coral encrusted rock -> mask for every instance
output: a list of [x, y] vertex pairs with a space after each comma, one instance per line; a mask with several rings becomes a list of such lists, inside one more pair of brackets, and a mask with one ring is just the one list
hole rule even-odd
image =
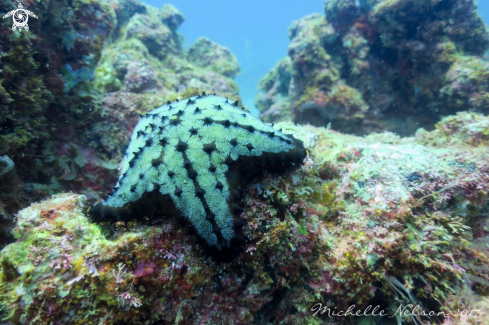
[[[63, 177], [68, 175], [63, 167], [67, 165], [61, 156], [71, 147], [70, 143], [81, 133], [94, 115], [93, 104], [86, 96], [82, 101], [79, 93], [89, 94], [88, 84], [103, 47], [117, 22], [113, 9], [108, 2], [101, 1], [69, 0], [47, 0], [42, 2], [36, 1], [21, 1], [25, 9], [35, 14], [38, 18], [28, 20], [29, 30], [12, 30], [12, 17], [0, 20], [0, 171], [1, 175], [0, 188], [0, 249], [4, 245], [7, 234], [13, 226], [13, 215], [23, 206], [60, 190], [61, 186], [67, 185]], [[18, 8], [19, 1], [0, 0], [0, 17]], [[65, 188], [73, 189], [79, 181], [74, 181]], [[15, 163], [15, 172], [6, 173]], [[9, 156], [6, 164], [1, 162], [2, 158]], [[76, 173], [71, 173], [71, 180], [75, 179]]]
[[205, 68], [228, 77], [236, 77], [240, 71], [238, 60], [234, 54], [227, 48], [211, 41], [207, 38], [201, 37], [190, 46], [188, 53], [188, 60], [195, 65]]
[[333, 129], [348, 133], [365, 134], [387, 130], [402, 135], [413, 135], [420, 126], [430, 131], [442, 117], [468, 110], [487, 114], [489, 105], [489, 88], [487, 84], [489, 73], [489, 64], [484, 54], [489, 47], [489, 33], [477, 10], [477, 4], [472, 0], [417, 1], [409, 0], [380, 0], [376, 1], [328, 0], [324, 4], [325, 15], [312, 14], [294, 22], [289, 29], [290, 44], [287, 57], [279, 62], [260, 82], [256, 104], [266, 122], [274, 122], [292, 119], [295, 123], [327, 126], [330, 122]]
[[92, 209], [91, 213], [96, 221], [128, 221], [135, 218], [134, 212], [138, 213], [141, 219], [145, 216], [153, 216], [158, 209], [164, 214], [179, 215], [188, 219], [195, 230], [211, 246], [215, 246], [220, 250], [223, 246], [228, 248], [235, 237], [234, 227], [240, 230], [243, 225], [238, 215], [243, 211], [238, 205], [239, 187], [243, 181], [265, 169], [277, 171], [294, 169], [300, 166], [305, 156], [305, 151], [301, 140], [286, 136], [239, 107], [237, 101], [233, 103], [223, 97], [202, 94], [183, 101], [169, 102], [141, 117], [133, 132], [127, 151], [123, 158], [119, 180], [114, 189], [114, 193], [106, 200]]
[[[247, 223], [241, 230], [247, 238], [238, 257], [225, 264], [205, 257], [203, 245], [195, 245], [194, 236], [185, 234], [176, 220], [171, 218], [155, 223], [118, 222], [110, 227], [89, 222], [85, 212], [90, 204], [84, 195], [64, 193], [22, 209], [16, 216], [15, 241], [0, 252], [0, 324], [62, 325], [66, 324], [143, 325], [170, 324], [324, 324], [333, 325], [414, 324], [411, 313], [399, 313], [399, 308], [409, 311], [416, 306], [417, 310], [445, 314], [429, 319], [421, 315], [418, 324], [435, 325], [445, 315], [445, 325], [489, 324], [487, 288], [489, 283], [489, 169], [487, 141], [483, 141], [489, 118], [478, 114], [449, 116], [440, 122], [437, 131], [424, 133], [422, 137], [401, 138], [389, 132], [361, 137], [341, 134], [333, 130], [278, 122], [274, 127], [303, 141], [309, 153], [302, 166], [294, 171], [273, 175], [268, 172], [248, 180], [241, 193], [240, 206], [245, 210], [239, 217]], [[368, 306], [382, 310], [392, 318], [364, 317], [361, 322], [354, 312], [368, 310]], [[329, 315], [325, 308], [345, 311], [354, 306], [352, 316]], [[482, 310], [471, 315], [456, 314], [457, 310]], [[455, 141], [448, 149], [445, 141]], [[431, 142], [441, 136], [444, 142]], [[456, 120], [464, 126], [456, 129]]]

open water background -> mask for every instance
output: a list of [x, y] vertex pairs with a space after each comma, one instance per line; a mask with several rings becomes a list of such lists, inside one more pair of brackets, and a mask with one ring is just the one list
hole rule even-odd
[[[197, 38], [204, 36], [221, 45], [228, 47], [238, 59], [241, 69], [241, 74], [236, 78], [244, 105], [248, 107], [254, 115], [258, 116], [258, 111], [254, 105], [254, 99], [259, 81], [278, 61], [286, 56], [289, 43], [288, 34], [288, 28], [292, 22], [312, 13], [323, 13], [324, 0], [174, 0], [162, 2], [157, 0], [142, 1], [159, 9], [165, 3], [170, 3], [179, 9], [184, 15], [186, 20], [178, 30], [185, 38], [185, 45], [187, 49]], [[478, 3], [480, 13], [487, 25], [489, 20], [489, 0], [483, 0]]]

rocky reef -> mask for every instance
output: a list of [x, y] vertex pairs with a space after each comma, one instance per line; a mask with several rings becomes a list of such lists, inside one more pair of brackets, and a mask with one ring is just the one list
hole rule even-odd
[[188, 60], [195, 65], [202, 67], [206, 67], [222, 75], [230, 77], [236, 77], [240, 71], [239, 65], [236, 57], [225, 47], [219, 45], [211, 41], [208, 38], [202, 37], [195, 41], [189, 49], [188, 54]]
[[[375, 324], [381, 321], [368, 310], [369, 317], [337, 316], [339, 311], [364, 312], [369, 305], [391, 317], [382, 319], [391, 324], [489, 324], [489, 161], [489, 120], [487, 116], [489, 64], [484, 53], [489, 47], [489, 35], [476, 10], [473, 0], [326, 0], [325, 15], [313, 14], [291, 24], [289, 54], [261, 81], [257, 104], [266, 120], [277, 122], [273, 130], [239, 107], [238, 87], [233, 80], [239, 73], [239, 65], [230, 50], [201, 37], [186, 52], [178, 30], [185, 16], [171, 4], [155, 9], [134, 0], [94, 1], [81, 0], [27, 2], [25, 6], [39, 17], [29, 20], [30, 31], [13, 31], [10, 19], [0, 23], [0, 324], [74, 324]], [[225, 220], [241, 238], [230, 258], [212, 259], [199, 236], [186, 231], [186, 223], [170, 215], [169, 204], [156, 209], [147, 194], [159, 185], [178, 203], [181, 194], [187, 201], [179, 206], [182, 211], [201, 199], [199, 222], [207, 225], [205, 230], [219, 233], [219, 224], [205, 221], [214, 218], [205, 208], [221, 216], [232, 210], [233, 217]], [[128, 174], [118, 195], [139, 196], [146, 211], [127, 211], [123, 219], [94, 223], [97, 209], [91, 207], [117, 183], [117, 169]], [[305, 144], [297, 160], [286, 160], [285, 150], [268, 150], [277, 156], [264, 153], [274, 138], [283, 133], [281, 140]], [[232, 179], [224, 149], [259, 159], [241, 161], [232, 172], [248, 176], [245, 183]], [[209, 97], [200, 93], [221, 95], [234, 121], [225, 121], [220, 103], [208, 102], [209, 116], [198, 117]], [[191, 137], [209, 140], [186, 161], [181, 153]], [[16, 8], [16, 2], [0, 0], [0, 15]], [[167, 145], [164, 131], [180, 124], [170, 136], [172, 150], [161, 151]], [[191, 101], [177, 104], [179, 112], [169, 113], [174, 100], [191, 97]], [[225, 142], [219, 143], [222, 128], [233, 128]], [[228, 196], [208, 196], [226, 190], [227, 182], [234, 183]], [[157, 164], [159, 169], [178, 168], [178, 173], [155, 174]], [[140, 128], [131, 147], [128, 142], [139, 120]], [[409, 306], [419, 306], [429, 317], [413, 311]], [[184, 190], [171, 187], [173, 176]], [[146, 167], [147, 176], [131, 168]], [[159, 132], [158, 143], [153, 143], [153, 131]], [[164, 160], [167, 153], [181, 160]], [[167, 103], [160, 111], [148, 112]], [[196, 179], [205, 185], [190, 184]]]
[[[188, 58], [182, 43], [183, 38], [176, 31], [185, 18], [175, 6], [164, 5], [160, 10], [133, 0], [95, 1], [76, 0], [72, 1], [49, 1], [27, 3], [25, 7], [39, 17], [29, 20], [30, 31], [12, 31], [12, 19], [0, 20], [0, 158], [5, 156], [14, 164], [14, 168], [0, 178], [0, 229], [11, 226], [13, 213], [33, 202], [63, 191], [74, 191], [85, 194], [92, 203], [104, 196], [116, 180], [119, 161], [139, 116], [176, 98], [185, 98], [205, 91], [226, 96], [234, 101], [239, 100], [237, 84], [231, 79], [239, 70], [235, 57], [225, 48], [206, 39], [207, 49], [219, 52], [213, 54], [216, 65], [228, 67], [222, 70], [200, 64], [209, 60], [206, 51], [192, 51]], [[17, 1], [0, 0], [0, 12], [1, 16], [17, 7]], [[9, 240], [10, 236], [0, 236], [0, 248]], [[4, 164], [0, 160], [0, 173], [4, 172]]]
[[328, 0], [324, 4], [325, 15], [313, 14], [294, 22], [289, 29], [290, 44], [287, 57], [280, 61], [260, 82], [256, 103], [266, 121], [272, 122], [290, 119], [297, 123], [308, 123], [325, 126], [330, 122], [333, 129], [349, 133], [366, 134], [387, 130], [404, 135], [412, 135], [420, 127], [431, 130], [441, 117], [461, 111], [488, 113], [489, 89], [486, 82], [489, 72], [489, 63], [484, 56], [489, 47], [489, 34], [487, 28], [479, 16], [475, 2], [471, 0], [417, 1], [407, 0], [380, 0], [376, 1]]
[[[12, 18], [0, 20], [0, 156], [7, 156], [15, 165], [15, 169], [2, 177], [0, 184], [0, 219], [8, 223], [13, 213], [32, 200], [42, 198], [45, 185], [50, 184], [53, 191], [57, 186], [56, 177], [62, 176], [65, 165], [61, 151], [69, 149], [68, 140], [83, 127], [83, 116], [90, 115], [90, 102], [80, 100], [77, 91], [86, 87], [99, 58], [102, 47], [116, 24], [116, 18], [111, 7], [103, 2], [75, 1], [48, 1], [30, 2], [25, 7], [39, 18], [29, 20], [29, 30], [12, 30]], [[18, 1], [2, 0], [0, 4], [0, 16], [12, 10], [17, 9]], [[0, 248], [7, 237], [0, 236]]]
[[[388, 132], [361, 137], [342, 134], [327, 128], [280, 123], [274, 127], [301, 140], [309, 153], [302, 167], [294, 171], [279, 175], [268, 173], [251, 180], [242, 188], [241, 205], [244, 209], [240, 217], [247, 222], [242, 231], [248, 238], [240, 255], [228, 263], [218, 263], [206, 257], [201, 246], [172, 219], [162, 217], [149, 223], [142, 221], [119, 222], [111, 226], [92, 224], [87, 217], [90, 206], [85, 195], [66, 193], [32, 205], [18, 213], [14, 233], [16, 240], [0, 252], [0, 316], [9, 324], [154, 324], [158, 322], [184, 324], [232, 323], [237, 324], [359, 324], [356, 317], [329, 317], [325, 309], [346, 311], [354, 303], [356, 311], [372, 304], [393, 317], [392, 322], [462, 324], [487, 323], [487, 314], [460, 314], [455, 311], [473, 308], [483, 311], [488, 309], [486, 295], [489, 282], [489, 227], [487, 220], [489, 181], [488, 145], [489, 118], [473, 113], [459, 113], [438, 123], [434, 131], [419, 130], [414, 137], [403, 138]], [[400, 305], [416, 304], [439, 315], [431, 318], [396, 312]], [[376, 317], [362, 317], [361, 324], [374, 324]]]

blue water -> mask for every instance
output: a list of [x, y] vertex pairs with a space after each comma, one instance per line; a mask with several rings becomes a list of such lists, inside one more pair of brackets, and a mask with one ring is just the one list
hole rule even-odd
[[484, 21], [485, 21], [486, 25], [489, 24], [489, 1], [487, 0], [481, 0], [483, 1], [478, 1], [477, 3], [479, 10], [479, 12]]
[[[186, 20], [178, 30], [185, 38], [185, 44], [187, 48], [199, 37], [204, 36], [219, 44], [227, 47], [237, 56], [242, 72], [236, 79], [244, 105], [248, 107], [255, 115], [259, 114], [254, 105], [254, 98], [257, 92], [257, 86], [260, 79], [281, 59], [286, 56], [289, 43], [288, 34], [288, 28], [293, 21], [315, 12], [323, 13], [323, 0], [285, 0], [281, 1], [273, 0], [172, 0], [164, 3], [171, 3], [183, 13]], [[142, 1], [159, 9], [163, 3], [155, 0]]]
[[[185, 0], [173, 0], [165, 3], [171, 3], [183, 13], [186, 20], [178, 30], [185, 38], [185, 44], [187, 48], [199, 37], [204, 36], [219, 44], [227, 47], [237, 56], [241, 69], [241, 75], [236, 78], [244, 105], [248, 107], [254, 115], [258, 115], [258, 111], [254, 105], [254, 99], [259, 81], [275, 64], [287, 54], [287, 48], [290, 43], [288, 36], [288, 28], [292, 22], [312, 13], [323, 13], [324, 0]], [[487, 24], [489, 20], [489, 0], [484, 0], [479, 2], [479, 11]], [[163, 3], [155, 0], [142, 1], [159, 9]]]

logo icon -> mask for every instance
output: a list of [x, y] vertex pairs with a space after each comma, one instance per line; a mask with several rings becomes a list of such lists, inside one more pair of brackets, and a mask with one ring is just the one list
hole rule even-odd
[[29, 27], [27, 23], [28, 21], [28, 15], [37, 19], [38, 17], [32, 12], [23, 8], [23, 4], [19, 3], [18, 8], [9, 12], [5, 15], [3, 17], [4, 19], [9, 17], [12, 16], [13, 18], [13, 22], [12, 29], [14, 32], [17, 28], [21, 30], [23, 27], [27, 32], [29, 29]]

